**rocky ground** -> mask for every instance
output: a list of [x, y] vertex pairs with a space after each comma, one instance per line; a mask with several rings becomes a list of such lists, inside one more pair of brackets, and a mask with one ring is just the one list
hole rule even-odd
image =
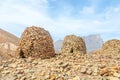
[[75, 54], [64, 55], [58, 54], [54, 57], [49, 59], [45, 59], [41, 60], [42, 59], [28, 58], [21, 58], [17, 59], [13, 58], [8, 60], [2, 60], [0, 63], [0, 80], [120, 80], [120, 58], [119, 54], [100, 54], [94, 53], [83, 55], [77, 54], [73, 53]]

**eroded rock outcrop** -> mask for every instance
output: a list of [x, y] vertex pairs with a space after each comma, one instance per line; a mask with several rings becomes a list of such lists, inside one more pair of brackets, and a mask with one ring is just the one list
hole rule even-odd
[[44, 58], [49, 58], [53, 56], [54, 56], [55, 52], [54, 50], [53, 41], [48, 31], [47, 31], [42, 28], [33, 26], [31, 27], [27, 27], [25, 31], [23, 33], [20, 40], [18, 49], [17, 50], [17, 56], [22, 57], [29, 57]]
[[61, 51], [64, 53], [80, 53], [85, 54], [86, 52], [86, 48], [85, 43], [82, 38], [74, 35], [69, 35], [65, 37], [63, 42]]

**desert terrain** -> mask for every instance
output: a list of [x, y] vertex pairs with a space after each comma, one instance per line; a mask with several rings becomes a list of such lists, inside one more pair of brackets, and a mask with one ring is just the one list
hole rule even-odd
[[[80, 40], [82, 39], [81, 37], [77, 37], [74, 35], [68, 35], [70, 36], [69, 38], [65, 38], [62, 47], [64, 47], [61, 51], [57, 52], [54, 51], [54, 47], [52, 42], [52, 38], [50, 36], [49, 32], [41, 28], [37, 28], [33, 26], [32, 27], [25, 30], [22, 35], [20, 39], [13, 36], [11, 38], [14, 40], [9, 40], [10, 38], [0, 38], [3, 39], [0, 44], [7, 43], [2, 41], [7, 40], [8, 40], [7, 42], [14, 44], [14, 50], [10, 49], [11, 47], [9, 45], [3, 46], [0, 49], [1, 60], [0, 61], [0, 80], [120, 80], [120, 40], [113, 39], [106, 42], [105, 42], [101, 48], [95, 51], [89, 52], [91, 53], [86, 53], [86, 49], [84, 41]], [[3, 52], [4, 50], [8, 50], [7, 52]], [[35, 53], [38, 51], [40, 53]], [[9, 46], [9, 47], [6, 48], [6, 46]], [[3, 35], [3, 33], [0, 34], [1, 35]], [[36, 35], [40, 34], [39, 35], [39, 36]]]

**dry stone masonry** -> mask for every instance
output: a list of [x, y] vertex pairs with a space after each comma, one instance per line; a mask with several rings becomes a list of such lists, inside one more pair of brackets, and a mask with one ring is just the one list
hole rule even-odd
[[[6, 53], [10, 56], [14, 56], [13, 52], [17, 49], [17, 56], [24, 57], [26, 58], [22, 59], [24, 58], [18, 58], [10, 57], [10, 59], [6, 59], [0, 60], [0, 80], [120, 80], [120, 57], [118, 53], [120, 53], [120, 40], [113, 39], [106, 42], [100, 50], [95, 51], [88, 54], [85, 54], [86, 53], [86, 49], [85, 44], [82, 38], [74, 35], [70, 35], [66, 36], [63, 43], [62, 48], [63, 56], [62, 54], [55, 54], [54, 50], [53, 41], [48, 31], [44, 30], [45, 29], [38, 27], [33, 26], [26, 28], [21, 37], [18, 48], [10, 42], [2, 43], [0, 44], [0, 48], [3, 52], [0, 51], [0, 53], [3, 53], [2, 55], [6, 56], [4, 53]], [[49, 58], [51, 59], [40, 59], [42, 58]], [[104, 54], [100, 54], [101, 51]], [[50, 57], [54, 56], [54, 58], [50, 58]], [[84, 55], [79, 55], [83, 53]], [[69, 53], [66, 55], [63, 54]], [[74, 54], [69, 54], [71, 53], [73, 53]], [[0, 56], [1, 59], [1, 55]]]
[[25, 31], [23, 33], [20, 40], [18, 49], [17, 50], [18, 55], [17, 53], [17, 55], [21, 57], [32, 57], [45, 58], [49, 58], [53, 56], [54, 56], [55, 52], [54, 50], [53, 41], [48, 31], [47, 31], [42, 28], [33, 26], [31, 27], [27, 27]]
[[74, 35], [69, 35], [65, 37], [62, 45], [62, 49], [61, 49], [63, 53], [80, 53], [85, 54], [86, 52], [86, 48], [85, 43], [82, 38]]
[[108, 53], [116, 54], [120, 53], [120, 40], [115, 39], [111, 39], [113, 40], [110, 40], [103, 44], [103, 46], [101, 50], [101, 53], [107, 53], [110, 54]]
[[[54, 56], [54, 51], [53, 47], [52, 40], [49, 33], [45, 30], [42, 28], [31, 26], [33, 27], [28, 27], [24, 32], [20, 40], [18, 51], [19, 52], [19, 56], [24, 57], [29, 57], [27, 58], [12, 58], [5, 60], [1, 60], [0, 63], [0, 80], [120, 80], [120, 55], [115, 53], [119, 53], [120, 46], [119, 48], [120, 41], [118, 40], [111, 40], [106, 42], [103, 46], [101, 50], [105, 51], [109, 51], [109, 55], [108, 52], [104, 52], [103, 55], [96, 51], [95, 52], [83, 55], [79, 55], [82, 53], [85, 53], [85, 44], [82, 38], [72, 35], [66, 36], [63, 44], [63, 48], [62, 51], [66, 53], [68, 52], [68, 55], [57, 54]], [[3, 48], [8, 49], [10, 45], [4, 45], [2, 44], [0, 48], [5, 47]], [[53, 56], [55, 57], [54, 58], [46, 59], [40, 59], [42, 58], [47, 58]], [[15, 48], [13, 45], [12, 48], [9, 49], [12, 50]], [[72, 53], [74, 54], [70, 54], [70, 52]], [[40, 58], [36, 58], [39, 57], [41, 57]], [[114, 51], [116, 52], [111, 52]]]

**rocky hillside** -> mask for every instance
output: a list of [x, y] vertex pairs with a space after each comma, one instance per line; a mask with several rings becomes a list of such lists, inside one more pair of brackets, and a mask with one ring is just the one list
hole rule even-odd
[[[87, 52], [90, 52], [98, 49], [102, 47], [103, 41], [103, 40], [99, 34], [95, 34], [97, 35], [91, 35], [83, 37], [82, 38], [84, 39], [86, 46]], [[54, 45], [56, 51], [60, 51], [61, 49], [63, 40], [59, 40], [55, 42]]]
[[18, 38], [12, 34], [4, 30], [0, 29], [0, 59], [7, 59], [13, 56], [14, 56], [14, 54], [18, 44], [19, 38]]
[[12, 34], [2, 29], [0, 29], [0, 43], [9, 42], [13, 43], [13, 44], [17, 45], [18, 43], [19, 38]]

